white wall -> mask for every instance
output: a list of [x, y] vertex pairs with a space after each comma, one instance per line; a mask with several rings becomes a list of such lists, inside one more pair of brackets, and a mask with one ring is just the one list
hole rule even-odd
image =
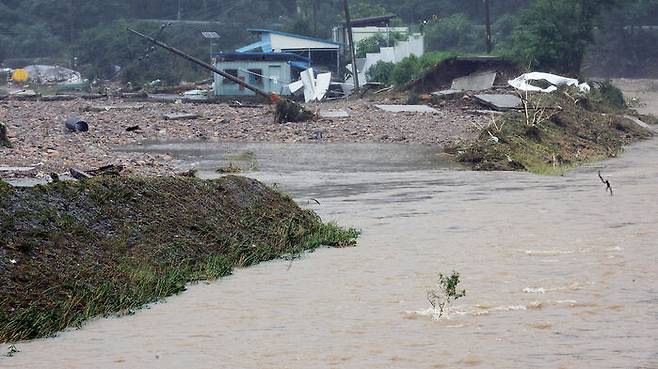
[[366, 73], [370, 67], [380, 61], [398, 63], [403, 59], [412, 55], [421, 56], [424, 54], [424, 36], [421, 34], [411, 34], [407, 41], [400, 41], [393, 47], [387, 47], [381, 48], [379, 53], [366, 53], [366, 61], [363, 69], [359, 74], [359, 82], [363, 84], [366, 79]]

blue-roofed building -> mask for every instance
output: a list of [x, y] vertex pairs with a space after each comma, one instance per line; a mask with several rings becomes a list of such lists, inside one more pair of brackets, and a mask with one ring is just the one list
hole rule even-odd
[[[290, 93], [286, 86], [290, 83], [299, 79], [300, 72], [311, 67], [318, 71], [329, 71], [339, 75], [340, 69], [340, 53], [342, 44], [328, 40], [276, 31], [260, 29], [250, 29], [260, 40], [229, 53], [220, 52], [216, 56], [216, 67], [228, 73], [271, 92], [281, 95], [289, 95]], [[220, 76], [215, 73], [215, 95], [222, 96], [250, 96], [255, 94]]]
[[[217, 54], [215, 64], [217, 68], [246, 82], [261, 88], [266, 91], [282, 95], [289, 95], [290, 93], [286, 86], [291, 82], [299, 79], [299, 73], [311, 66], [308, 59], [295, 54], [287, 53], [263, 52], [231, 52]], [[214, 74], [215, 87], [214, 91], [216, 96], [253, 96], [255, 93], [230, 80], [224, 78], [218, 74]]]

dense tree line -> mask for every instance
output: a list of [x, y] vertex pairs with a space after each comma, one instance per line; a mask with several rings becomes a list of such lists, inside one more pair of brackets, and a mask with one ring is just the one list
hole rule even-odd
[[[7, 63], [17, 59], [46, 57], [57, 60], [62, 64], [74, 64], [89, 77], [108, 78], [122, 77], [127, 80], [143, 81], [152, 78], [162, 78], [174, 82], [184, 78], [194, 78], [204, 73], [159, 51], [147, 51], [145, 43], [124, 31], [126, 27], [133, 26], [149, 32], [202, 58], [208, 58], [209, 41], [200, 36], [200, 31], [217, 31], [222, 37], [215, 46], [220, 49], [231, 50], [252, 40], [247, 28], [272, 28], [321, 37], [330, 37], [331, 28], [342, 20], [342, 0], [118, 0], [112, 1], [90, 0], [3, 0], [0, 4], [0, 61]], [[647, 26], [658, 26], [658, 0], [490, 0], [495, 52], [512, 58], [529, 67], [575, 74], [580, 74], [584, 59], [588, 70], [604, 73], [616, 70], [633, 72], [650, 70], [658, 55], [656, 45], [658, 31]], [[400, 23], [417, 25], [414, 29], [425, 33], [427, 50], [443, 52], [481, 53], [485, 51], [484, 23], [485, 9], [482, 0], [350, 0], [353, 18], [393, 13], [399, 16]], [[178, 19], [196, 22], [176, 23]], [[161, 30], [161, 24], [171, 23]]]

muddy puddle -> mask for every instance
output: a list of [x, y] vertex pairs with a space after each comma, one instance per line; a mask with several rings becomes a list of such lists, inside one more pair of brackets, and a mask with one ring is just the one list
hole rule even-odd
[[[66, 332], [55, 338], [16, 344], [21, 353], [0, 361], [0, 367], [15, 368], [433, 368], [658, 368], [658, 164], [658, 139], [631, 146], [621, 158], [582, 167], [563, 177], [547, 177], [518, 173], [476, 173], [453, 169], [433, 149], [417, 146], [375, 145], [366, 150], [337, 145], [254, 145], [217, 148], [199, 144], [143, 146], [141, 150], [165, 150], [188, 166], [194, 164], [204, 176], [215, 176], [214, 170], [244, 152], [251, 152], [246, 162], [254, 161], [257, 170], [246, 174], [290, 192], [301, 204], [317, 211], [323, 218], [364, 230], [358, 248], [321, 250], [293, 262], [276, 261], [241, 270], [224, 280], [192, 286], [183, 294], [127, 317], [94, 320], [77, 331]], [[448, 308], [447, 317], [434, 321], [426, 295], [440, 272], [447, 273], [459, 270], [467, 295]], [[612, 184], [615, 196], [609, 195], [596, 175], [599, 168]]]

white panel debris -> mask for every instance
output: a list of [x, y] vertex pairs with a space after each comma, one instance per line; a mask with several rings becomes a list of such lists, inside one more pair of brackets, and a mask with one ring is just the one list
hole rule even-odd
[[[581, 92], [588, 93], [592, 88], [586, 83], [581, 84], [578, 80], [548, 73], [536, 72], [530, 72], [522, 75], [513, 80], [508, 81], [509, 85], [517, 89], [522, 91], [551, 93], [557, 90], [559, 86], [567, 85], [568, 86], [577, 86]], [[531, 84], [530, 81], [540, 81], [545, 80], [553, 85], [546, 88], [542, 88]]]
[[325, 96], [329, 88], [331, 80], [331, 73], [319, 73], [316, 80], [312, 67], [306, 70], [300, 73], [300, 81], [293, 82], [288, 85], [288, 89], [293, 93], [294, 93], [303, 87], [305, 100], [306, 102], [321, 101]]

